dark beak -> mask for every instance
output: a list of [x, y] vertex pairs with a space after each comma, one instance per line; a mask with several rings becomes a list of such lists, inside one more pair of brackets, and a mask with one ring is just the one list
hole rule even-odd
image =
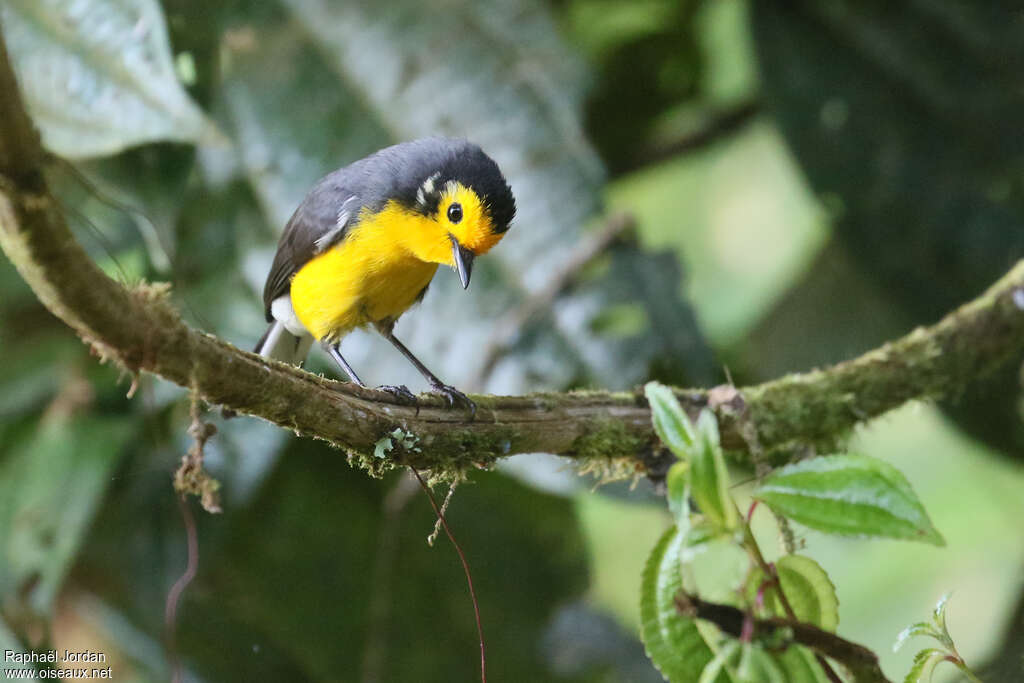
[[453, 258], [464, 290], [469, 286], [473, 263], [475, 256], [474, 252], [461, 246], [455, 238], [450, 235], [453, 251]]

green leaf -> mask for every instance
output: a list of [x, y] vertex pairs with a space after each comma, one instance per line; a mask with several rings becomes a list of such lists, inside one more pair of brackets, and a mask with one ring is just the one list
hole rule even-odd
[[945, 660], [946, 654], [943, 650], [936, 648], [929, 648], [920, 651], [915, 655], [911, 668], [904, 679], [904, 683], [928, 683], [931, 679], [935, 669], [938, 664]]
[[766, 503], [777, 513], [812, 528], [830, 533], [915, 540], [944, 546], [944, 539], [933, 526], [926, 512], [904, 476], [889, 464], [871, 457], [852, 455], [837, 455], [812, 459], [784, 467], [770, 474], [754, 492], [753, 497]]
[[185, 92], [176, 76], [163, 13], [157, 0], [7, 0], [0, 4], [0, 25], [29, 110], [49, 150], [67, 158], [80, 158], [113, 154], [131, 146], [154, 141], [211, 142], [223, 139]]
[[42, 422], [38, 430], [11, 452], [0, 467], [0, 595], [21, 594], [30, 608], [38, 614], [48, 614], [110, 480], [110, 472], [120, 459], [124, 445], [133, 432], [129, 419], [81, 417], [68, 420], [58, 419]]
[[735, 680], [739, 683], [793, 683], [775, 659], [771, 656], [761, 647], [755, 644], [744, 643], [742, 655], [736, 673]]
[[726, 672], [726, 667], [731, 660], [739, 653], [740, 647], [739, 641], [733, 640], [727, 640], [722, 645], [711, 661], [706, 665], [701, 673], [697, 683], [713, 683], [723, 677]]
[[0, 671], [12, 671], [18, 669], [35, 669], [34, 664], [26, 664], [10, 661], [6, 656], [6, 652], [15, 652], [19, 653], [27, 651], [9, 627], [2, 616], [0, 616], [0, 651], [4, 652], [5, 656], [0, 659]]
[[[710, 543], [720, 537], [720, 533], [705, 519], [701, 519], [693, 525], [685, 528], [683, 546], [680, 553], [681, 560], [684, 564], [693, 561], [695, 557], [710, 549]], [[689, 518], [686, 523], [689, 524]]]
[[670, 468], [666, 478], [668, 507], [675, 518], [677, 527], [681, 529], [689, 529], [689, 509], [688, 462], [677, 462]]
[[683, 544], [683, 535], [673, 526], [659, 540], [649, 556], [642, 575], [641, 590], [641, 634], [647, 654], [661, 673], [672, 683], [688, 683], [698, 680], [703, 670], [714, 657], [700, 633], [694, 620], [682, 616], [675, 607], [674, 598], [682, 587], [679, 554]]
[[[834, 632], [838, 625], [838, 601], [835, 588], [824, 569], [811, 558], [800, 555], [786, 555], [779, 559], [775, 566], [782, 589], [798, 620], [815, 625], [824, 630]], [[765, 605], [774, 616], [786, 616], [775, 590], [769, 587], [765, 594]], [[752, 601], [760, 587], [767, 579], [764, 572], [758, 568], [752, 575], [747, 587], [747, 597]]]
[[682, 408], [671, 389], [657, 382], [648, 382], [643, 389], [651, 409], [654, 428], [662, 442], [681, 459], [690, 460], [695, 450], [696, 431], [688, 416]]
[[739, 520], [735, 505], [729, 493], [729, 477], [719, 440], [719, 435], [716, 418], [710, 410], [703, 409], [697, 421], [697, 441], [691, 461], [690, 476], [693, 497], [701, 511], [719, 530], [731, 530], [736, 528]]
[[936, 639], [940, 639], [940, 634], [935, 628], [933, 624], [926, 622], [918, 622], [905, 628], [898, 634], [897, 639], [893, 646], [893, 651], [896, 652], [902, 647], [909, 638], [919, 636], [931, 637]]
[[945, 609], [951, 593], [947, 593], [940, 598], [934, 609], [931, 622], [919, 622], [909, 626], [899, 633], [893, 647], [894, 652], [898, 651], [909, 638], [917, 636], [930, 637], [936, 640], [951, 652], [955, 651], [955, 646], [946, 624]]
[[951, 594], [946, 592], [937, 603], [933, 611], [933, 621], [940, 635], [939, 639], [949, 650], [954, 650], [953, 639], [949, 633], [946, 621], [946, 607]]
[[786, 683], [829, 683], [827, 677], [812, 651], [805, 647], [792, 645], [782, 652], [773, 654], [775, 662], [783, 669]]

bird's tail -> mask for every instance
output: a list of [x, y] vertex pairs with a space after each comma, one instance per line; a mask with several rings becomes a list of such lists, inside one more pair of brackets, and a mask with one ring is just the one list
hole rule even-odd
[[[313, 340], [312, 336], [308, 335], [296, 336], [289, 332], [281, 322], [275, 320], [268, 328], [255, 347], [254, 352], [266, 358], [270, 358], [299, 366], [303, 364], [310, 350]], [[225, 419], [231, 419], [237, 415], [236, 411], [223, 407], [220, 412]]]
[[310, 350], [313, 340], [312, 336], [306, 335], [297, 336], [288, 331], [282, 322], [274, 320], [255, 347], [254, 352], [261, 356], [300, 366], [303, 364]]

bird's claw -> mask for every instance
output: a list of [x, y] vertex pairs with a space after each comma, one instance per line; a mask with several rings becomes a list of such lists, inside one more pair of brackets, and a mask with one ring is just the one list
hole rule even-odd
[[418, 398], [404, 385], [382, 385], [377, 387], [378, 390], [385, 392], [393, 396], [401, 403], [409, 405], [418, 405]]
[[431, 391], [442, 396], [447, 402], [449, 407], [453, 409], [457, 405], [461, 405], [469, 410], [474, 417], [476, 413], [476, 404], [463, 393], [457, 389], [449, 385], [441, 384], [436, 384], [431, 386]]

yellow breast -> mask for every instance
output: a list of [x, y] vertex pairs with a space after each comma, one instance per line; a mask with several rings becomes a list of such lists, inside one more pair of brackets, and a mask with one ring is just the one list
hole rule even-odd
[[295, 275], [291, 284], [292, 305], [299, 320], [318, 339], [336, 340], [357, 327], [399, 316], [410, 307], [435, 274], [438, 264], [425, 262], [413, 256], [396, 235], [415, 226], [403, 224], [402, 218], [387, 211], [377, 216], [365, 219], [352, 229], [342, 242], [305, 264]]

